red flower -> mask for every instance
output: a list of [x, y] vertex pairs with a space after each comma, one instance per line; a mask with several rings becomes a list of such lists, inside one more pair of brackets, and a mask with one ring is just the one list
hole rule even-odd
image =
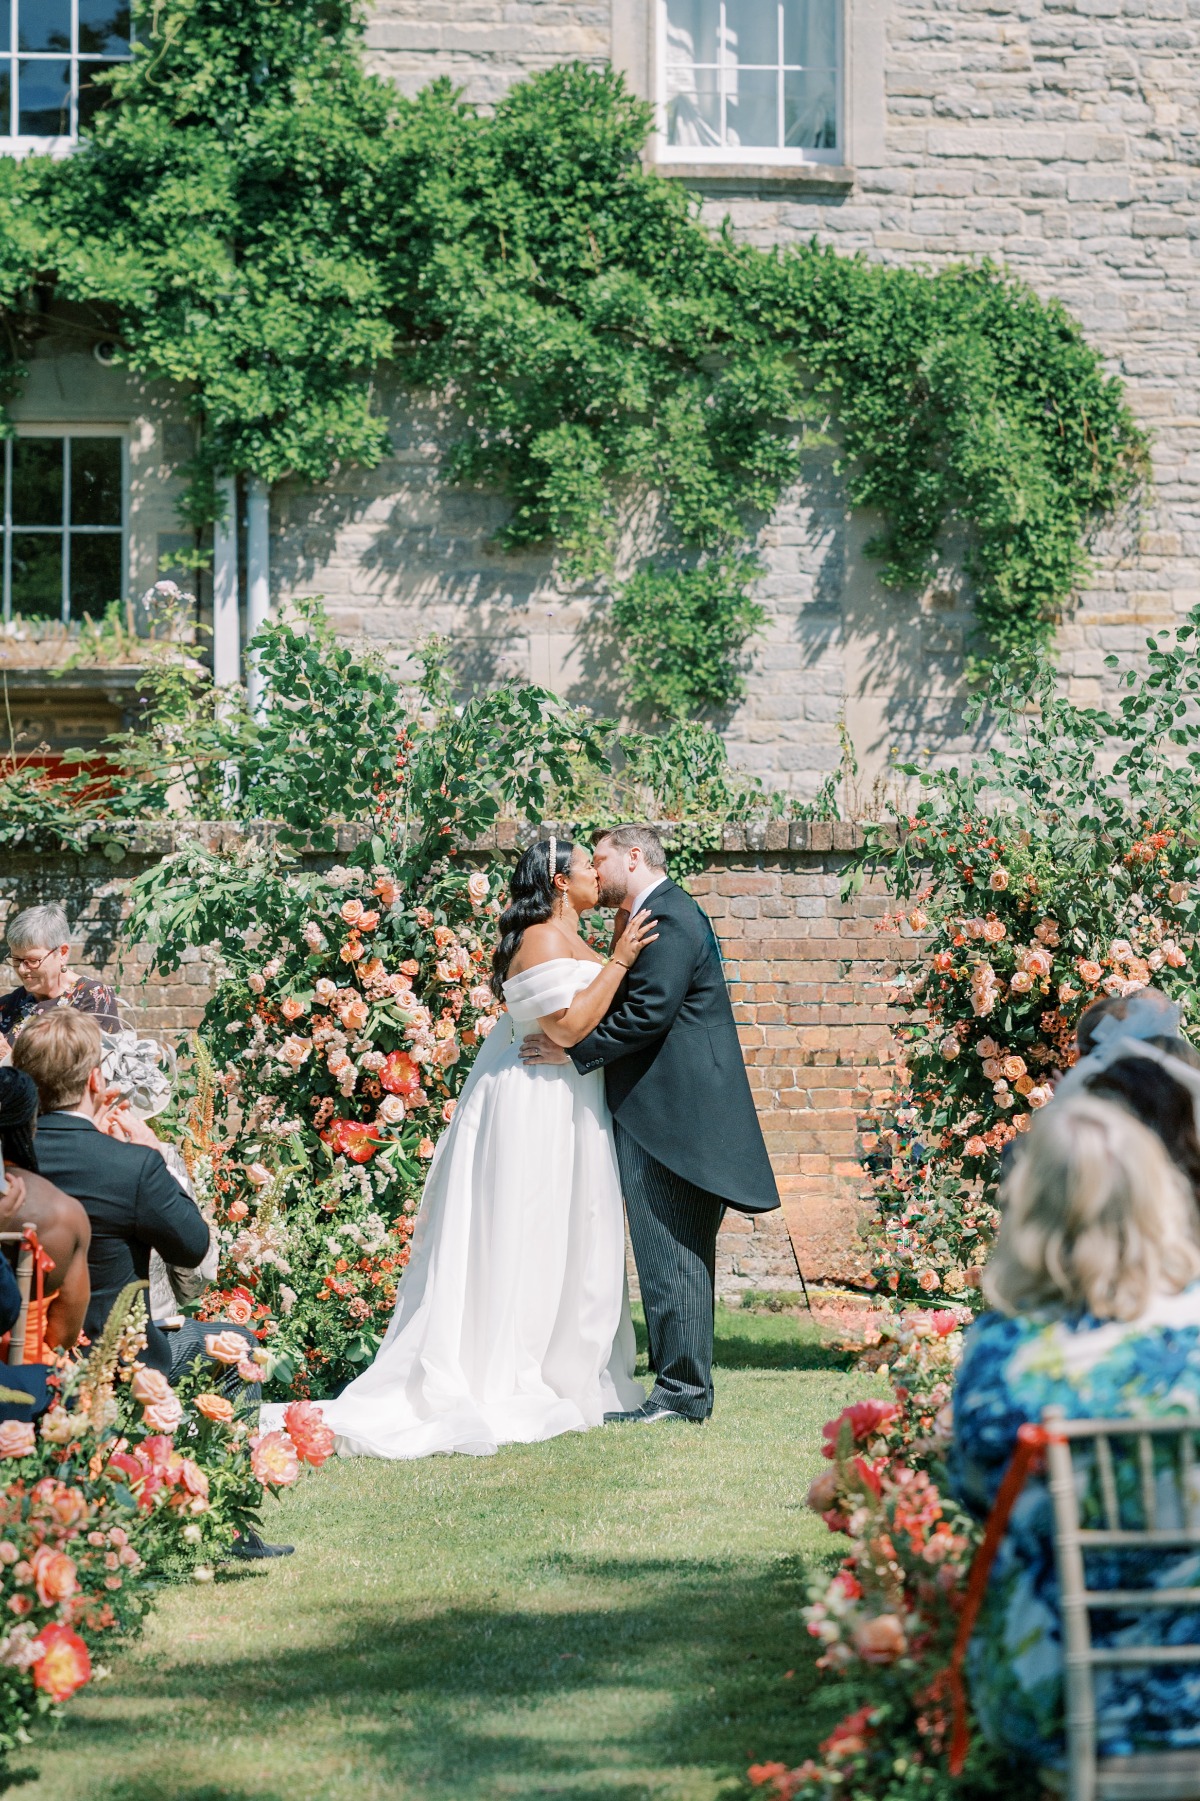
[[409, 1098], [420, 1085], [420, 1069], [409, 1055], [402, 1051], [392, 1051], [379, 1074], [380, 1084], [387, 1092]]
[[337, 1119], [330, 1126], [329, 1140], [335, 1153], [345, 1155], [357, 1164], [365, 1163], [387, 1142], [373, 1125], [348, 1119]]
[[32, 1642], [44, 1648], [33, 1668], [34, 1684], [49, 1694], [52, 1700], [62, 1703], [89, 1681], [92, 1673], [89, 1653], [86, 1644], [72, 1628], [59, 1622], [43, 1628]]
[[334, 1433], [325, 1424], [321, 1408], [311, 1401], [298, 1401], [290, 1404], [284, 1411], [284, 1425], [300, 1460], [318, 1468], [332, 1453], [335, 1445]]
[[836, 1456], [838, 1442], [843, 1426], [848, 1427], [855, 1443], [862, 1442], [879, 1432], [900, 1413], [899, 1405], [878, 1400], [867, 1400], [847, 1407], [836, 1419], [827, 1423], [823, 1429], [823, 1454], [831, 1459]]

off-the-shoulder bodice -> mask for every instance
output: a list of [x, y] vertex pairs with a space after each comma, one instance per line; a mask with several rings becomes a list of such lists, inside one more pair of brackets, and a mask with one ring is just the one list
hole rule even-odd
[[532, 1028], [537, 1020], [570, 1005], [577, 995], [594, 980], [602, 964], [566, 957], [550, 959], [510, 977], [503, 983], [504, 997], [518, 1036]]

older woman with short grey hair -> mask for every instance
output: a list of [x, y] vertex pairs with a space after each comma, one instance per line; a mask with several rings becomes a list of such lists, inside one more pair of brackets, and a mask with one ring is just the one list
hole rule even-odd
[[58, 1007], [69, 1007], [95, 1016], [103, 1031], [119, 1030], [118, 1002], [111, 986], [75, 974], [69, 966], [69, 927], [64, 911], [55, 904], [31, 906], [18, 913], [8, 924], [6, 935], [9, 961], [20, 985], [0, 998], [0, 1036], [8, 1044], [27, 1019]]

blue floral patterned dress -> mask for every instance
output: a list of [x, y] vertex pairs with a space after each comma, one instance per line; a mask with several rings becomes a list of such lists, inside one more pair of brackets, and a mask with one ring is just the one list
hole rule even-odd
[[[1072, 1417], [1118, 1417], [1138, 1413], [1200, 1412], [1200, 1287], [1199, 1282], [1181, 1294], [1156, 1301], [1140, 1320], [1128, 1323], [1040, 1314], [1014, 1319], [987, 1313], [968, 1332], [955, 1392], [951, 1484], [963, 1503], [981, 1519], [989, 1512], [1023, 1423], [1040, 1421], [1044, 1408], [1055, 1405]], [[967, 1660], [972, 1698], [983, 1732], [1026, 1765], [1050, 1766], [1064, 1762], [1063, 1661], [1049, 1491], [1043, 1478], [1034, 1476], [1019, 1497], [997, 1557]], [[1129, 1667], [1095, 1674], [1100, 1755], [1121, 1755], [1156, 1746], [1200, 1746], [1200, 1671]], [[1200, 1553], [1089, 1553], [1086, 1566], [1089, 1587], [1200, 1585]], [[1200, 1613], [1153, 1610], [1092, 1615], [1094, 1643], [1200, 1643]], [[1180, 1497], [1174, 1474], [1161, 1469], [1158, 1499], [1165, 1523], [1172, 1508], [1195, 1525], [1200, 1496]], [[1084, 1497], [1083, 1524], [1102, 1524]]]

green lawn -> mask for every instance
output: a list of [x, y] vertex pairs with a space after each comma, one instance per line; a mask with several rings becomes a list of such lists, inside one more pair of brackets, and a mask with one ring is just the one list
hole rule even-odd
[[167, 1594], [145, 1637], [116, 1660], [111, 1678], [70, 1707], [62, 1733], [31, 1748], [12, 1775], [21, 1801], [484, 1801], [502, 1797], [566, 1796], [578, 1801], [702, 1801], [744, 1793], [743, 1772], [752, 1759], [801, 1756], [838, 1713], [839, 1699], [828, 1684], [814, 1695], [799, 1615], [808, 1570], [830, 1557], [833, 1541], [802, 1504], [818, 1462], [819, 1425], [848, 1400], [875, 1391], [874, 1379], [844, 1374], [818, 1334], [787, 1316], [720, 1311], [717, 1411], [709, 1426], [611, 1427], [481, 1459], [441, 1458], [415, 1464], [335, 1463], [310, 1477], [269, 1519], [270, 1530], [296, 1541], [294, 1558]]

